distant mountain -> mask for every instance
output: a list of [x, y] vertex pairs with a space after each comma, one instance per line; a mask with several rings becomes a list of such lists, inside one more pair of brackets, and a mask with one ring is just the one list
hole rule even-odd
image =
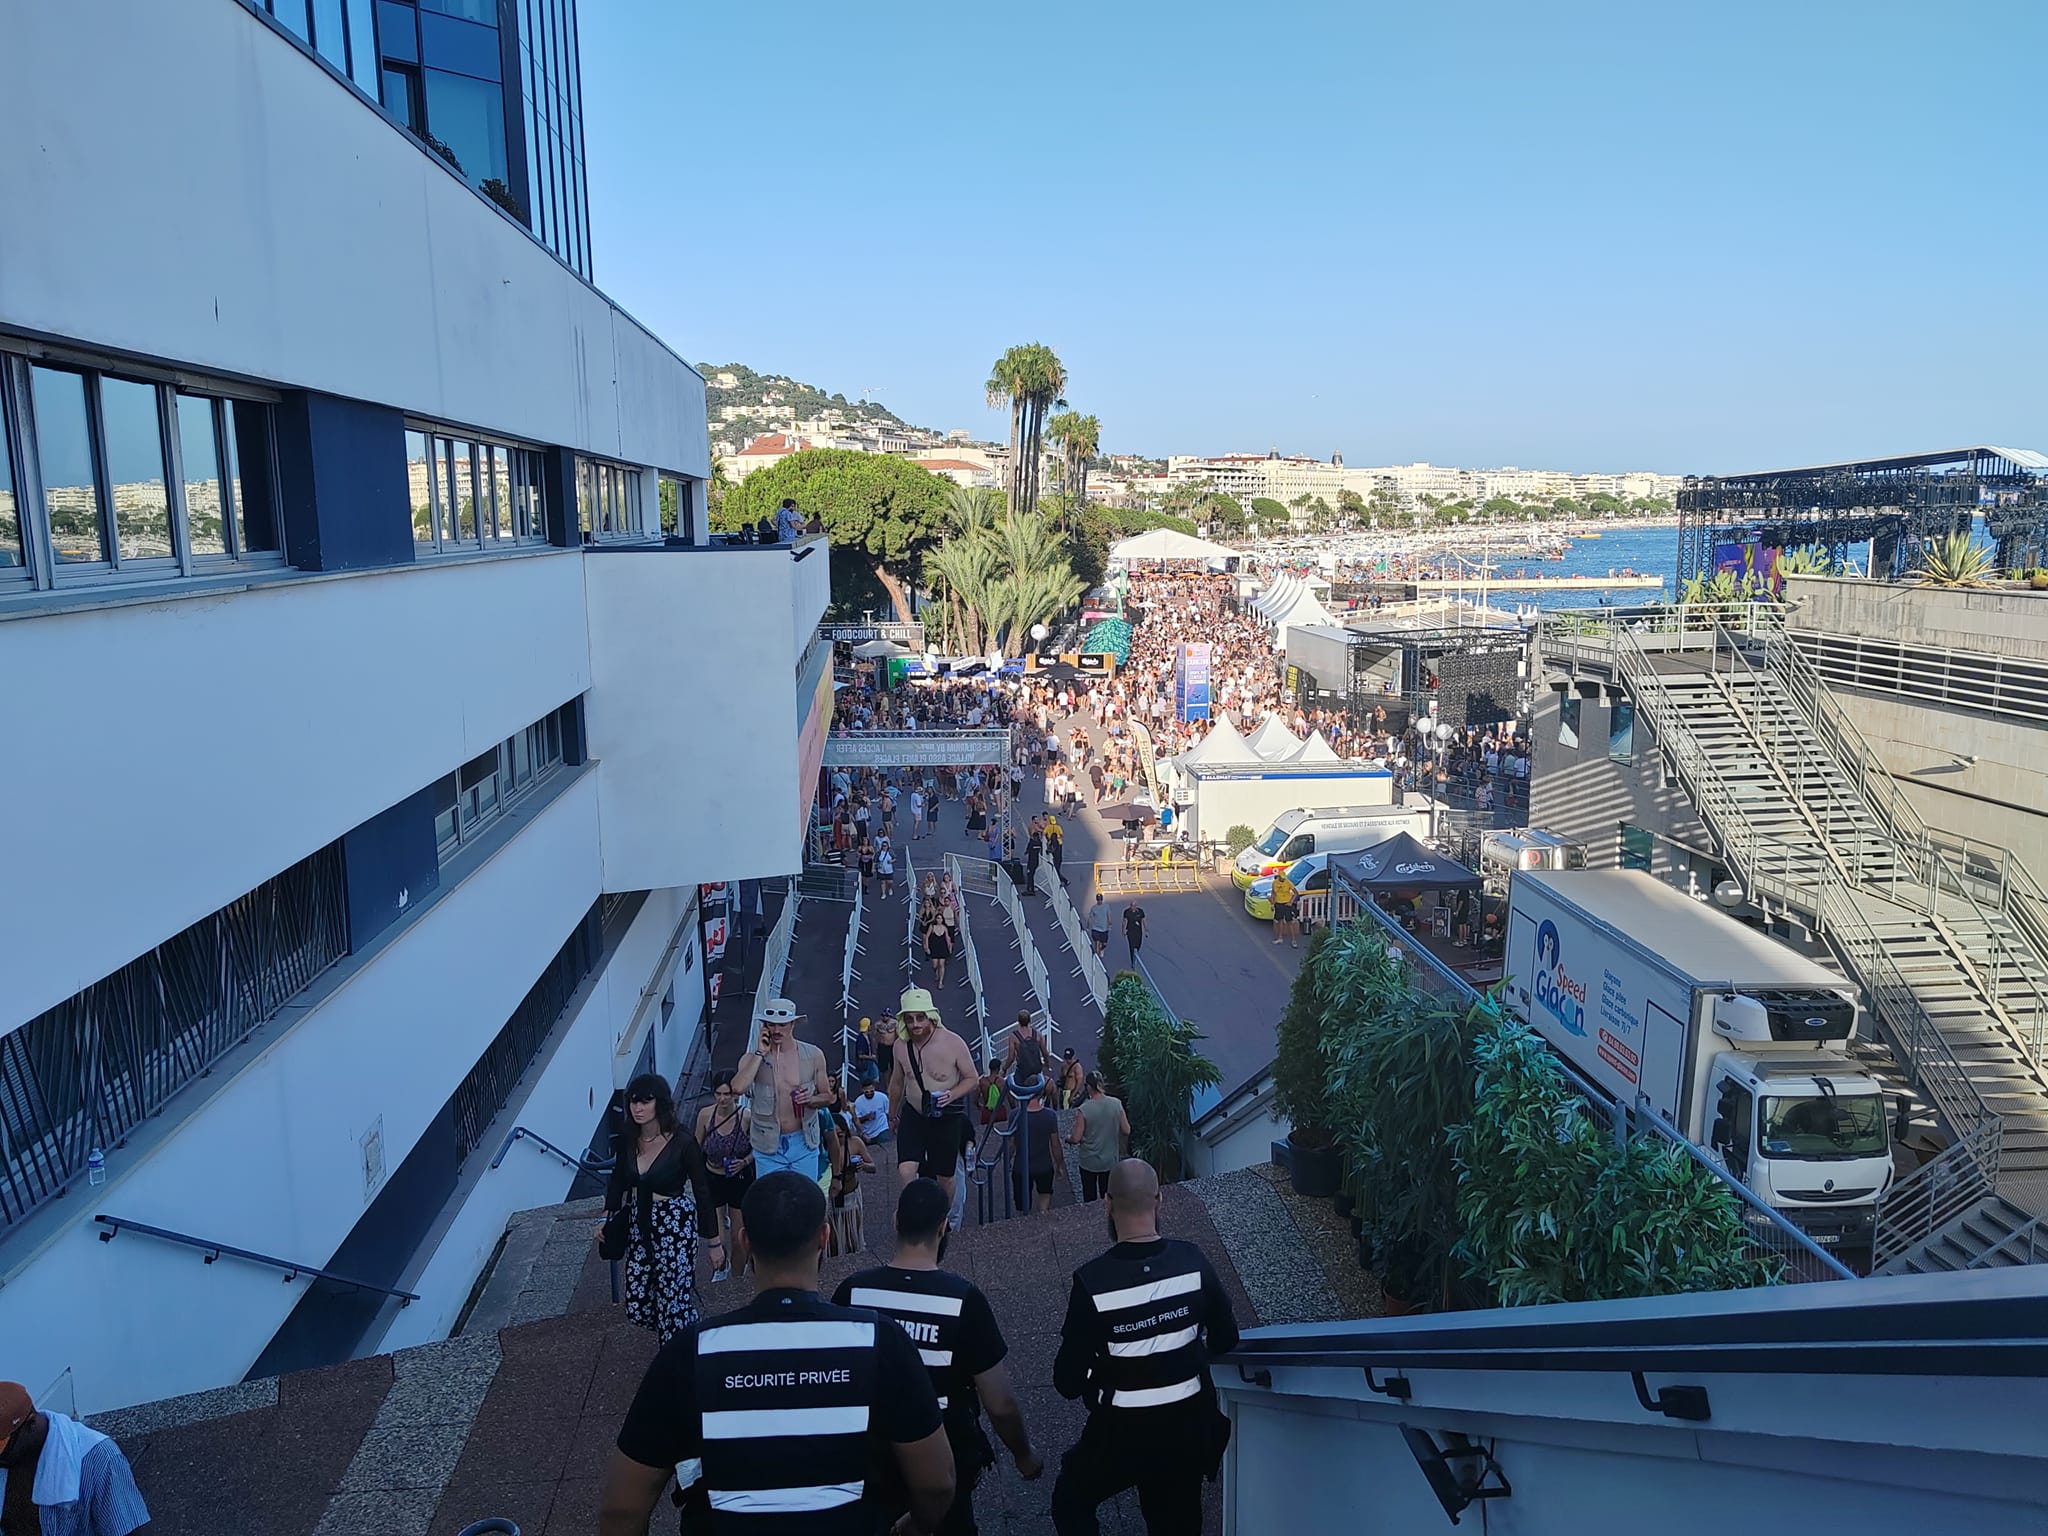
[[696, 365], [707, 384], [707, 412], [713, 443], [725, 440], [737, 448], [761, 433], [796, 431], [800, 424], [823, 423], [852, 435], [881, 432], [899, 433], [917, 442], [943, 442], [944, 432], [910, 425], [878, 402], [854, 400], [784, 375], [759, 373], [741, 363], [705, 364]]

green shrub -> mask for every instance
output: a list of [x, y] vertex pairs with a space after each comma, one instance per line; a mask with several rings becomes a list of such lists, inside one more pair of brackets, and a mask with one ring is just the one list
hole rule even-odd
[[1181, 1149], [1190, 1124], [1192, 1095], [1199, 1088], [1220, 1083], [1220, 1073], [1214, 1063], [1194, 1049], [1202, 1035], [1192, 1021], [1169, 1019], [1138, 972], [1123, 971], [1112, 982], [1098, 1054], [1099, 1068], [1121, 1097], [1131, 1126], [1132, 1154], [1151, 1162], [1163, 1181], [1178, 1178], [1183, 1172]]
[[1323, 1006], [1318, 996], [1318, 985], [1331, 965], [1331, 957], [1338, 947], [1329, 928], [1318, 928], [1310, 934], [1304, 961], [1292, 984], [1289, 999], [1276, 1028], [1274, 1078], [1276, 1113], [1288, 1122], [1295, 1143], [1310, 1148], [1323, 1148], [1331, 1143], [1328, 1088], [1330, 1071], [1321, 1051]]
[[1232, 860], [1255, 840], [1256, 834], [1252, 828], [1243, 824], [1235, 824], [1226, 831], [1225, 848]]

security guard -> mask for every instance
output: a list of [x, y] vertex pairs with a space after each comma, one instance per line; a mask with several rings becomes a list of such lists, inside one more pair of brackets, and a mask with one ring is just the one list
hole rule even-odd
[[1155, 1536], [1185, 1536], [1201, 1530], [1201, 1482], [1217, 1474], [1230, 1431], [1209, 1379], [1208, 1358], [1235, 1348], [1240, 1334], [1230, 1301], [1204, 1255], [1192, 1244], [1159, 1236], [1160, 1189], [1154, 1169], [1140, 1159], [1126, 1159], [1111, 1172], [1108, 1195], [1115, 1246], [1076, 1270], [1054, 1370], [1054, 1386], [1067, 1398], [1085, 1397], [1090, 1413], [1080, 1439], [1064, 1459], [1051, 1502], [1058, 1536], [1097, 1536], [1099, 1503], [1135, 1486], [1148, 1532]]
[[861, 1271], [843, 1282], [834, 1296], [834, 1304], [871, 1307], [896, 1320], [915, 1343], [932, 1379], [955, 1456], [957, 1492], [938, 1536], [974, 1536], [973, 1494], [979, 1475], [995, 1461], [980, 1419], [983, 1406], [1025, 1480], [1037, 1479], [1042, 1470], [1003, 1364], [1008, 1349], [987, 1299], [971, 1281], [939, 1268], [939, 1255], [947, 1230], [949, 1200], [936, 1180], [920, 1177], [903, 1188], [894, 1218], [898, 1247], [891, 1263]]
[[[890, 1503], [909, 1508], [895, 1529], [910, 1536], [936, 1531], [951, 1505], [955, 1483], [953, 1458], [935, 1394], [916, 1347], [897, 1324], [875, 1311], [828, 1304], [816, 1294], [819, 1265], [830, 1239], [825, 1198], [814, 1178], [781, 1170], [756, 1179], [741, 1206], [756, 1260], [757, 1295], [748, 1306], [689, 1327], [657, 1352], [634, 1399], [607, 1471], [599, 1530], [602, 1536], [645, 1536], [651, 1511], [672, 1474], [682, 1471], [690, 1502], [708, 1508], [708, 1530], [722, 1536], [874, 1536]], [[901, 1485], [893, 1499], [882, 1485], [894, 1475]]]

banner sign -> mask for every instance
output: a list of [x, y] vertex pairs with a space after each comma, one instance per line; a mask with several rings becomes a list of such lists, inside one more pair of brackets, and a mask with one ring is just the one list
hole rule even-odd
[[1188, 643], [1179, 646], [1176, 669], [1176, 709], [1178, 718], [1183, 721], [1210, 718], [1210, 683], [1211, 649], [1209, 643]]
[[887, 640], [919, 652], [925, 648], [925, 626], [920, 622], [885, 622], [868, 624], [820, 624], [818, 631], [821, 638], [834, 643], [861, 644], [878, 639]]
[[1011, 759], [1009, 733], [1004, 728], [939, 732], [853, 732], [832, 735], [825, 741], [823, 762], [829, 768], [934, 767], [988, 765], [1007, 766]]
[[728, 920], [723, 914], [710, 919], [704, 926], [704, 938], [707, 962], [717, 961], [723, 957], [727, 944]]

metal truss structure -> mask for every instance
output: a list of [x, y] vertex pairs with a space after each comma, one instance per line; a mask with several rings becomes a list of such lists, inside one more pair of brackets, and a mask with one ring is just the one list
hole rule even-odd
[[1678, 497], [1680, 520], [1678, 582], [1715, 572], [1717, 545], [1753, 543], [1786, 548], [1821, 545], [1838, 563], [1852, 546], [1870, 540], [1872, 575], [1893, 575], [1913, 565], [1921, 548], [1951, 531], [1966, 530], [1981, 512], [2003, 568], [2040, 563], [2048, 556], [2048, 457], [2029, 450], [1976, 446], [1920, 454], [1739, 475], [1685, 478]]

